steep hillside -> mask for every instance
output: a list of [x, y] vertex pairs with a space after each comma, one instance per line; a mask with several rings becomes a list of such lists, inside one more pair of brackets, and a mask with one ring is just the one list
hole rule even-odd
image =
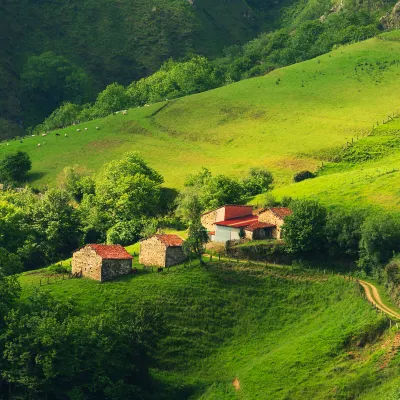
[[243, 0], [225, 2], [177, 0], [128, 1], [102, 0], [66, 1], [56, 4], [50, 1], [23, 0], [19, 2], [5, 1], [0, 4], [0, 118], [0, 130], [2, 135], [10, 134], [11, 129], [4, 126], [7, 119], [19, 124], [23, 120], [26, 127], [41, 121], [48, 114], [33, 116], [24, 114], [28, 104], [20, 104], [19, 78], [28, 57], [50, 51], [83, 68], [94, 82], [94, 92], [101, 90], [108, 84], [116, 81], [125, 85], [154, 71], [169, 57], [179, 58], [192, 53], [204, 54], [211, 57], [220, 54], [225, 46], [243, 43], [251, 39], [260, 31], [279, 26], [279, 17], [276, 13], [282, 6], [268, 1], [270, 11], [259, 11], [256, 2], [250, 6]]
[[[296, 171], [307, 169], [316, 170], [331, 152], [343, 147], [349, 140], [370, 132], [372, 125], [398, 110], [400, 82], [397, 78], [400, 71], [400, 61], [396, 53], [400, 50], [400, 42], [375, 39], [340, 48], [328, 54], [306, 62], [278, 70], [263, 77], [246, 80], [222, 88], [169, 102], [131, 110], [125, 115], [120, 114], [61, 130], [45, 137], [25, 138], [23, 142], [13, 141], [0, 144], [0, 155], [19, 149], [30, 152], [33, 162], [32, 181], [34, 185], [47, 184], [54, 185], [56, 175], [67, 165], [82, 164], [95, 171], [106, 161], [120, 157], [125, 151], [136, 150], [165, 177], [167, 186], [180, 187], [186, 175], [206, 166], [213, 172], [238, 176], [252, 166], [265, 165], [275, 174], [277, 187], [288, 184]], [[303, 185], [312, 185], [316, 180]]]
[[[80, 313], [96, 313], [104, 307], [126, 306], [135, 308], [143, 302], [158, 306], [164, 316], [166, 331], [156, 355], [157, 365], [153, 370], [153, 376], [161, 383], [155, 389], [155, 399], [258, 399], [263, 398], [286, 399], [341, 399], [362, 398], [365, 393], [377, 389], [382, 382], [389, 382], [396, 373], [397, 357], [384, 370], [380, 367], [390, 347], [392, 333], [387, 333], [383, 341], [374, 342], [388, 323], [360, 297], [355, 283], [340, 278], [294, 271], [213, 264], [206, 269], [195, 266], [170, 270], [161, 274], [144, 272], [104, 284], [83, 279], [51, 281], [42, 288], [55, 294], [59, 299], [73, 297]], [[32, 271], [21, 278], [25, 297], [36, 288], [47, 272]]]

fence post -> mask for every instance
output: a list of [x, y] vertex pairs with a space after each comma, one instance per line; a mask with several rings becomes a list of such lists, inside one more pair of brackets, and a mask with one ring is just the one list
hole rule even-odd
[[220, 261], [221, 257], [221, 253], [218, 253], [218, 261]]

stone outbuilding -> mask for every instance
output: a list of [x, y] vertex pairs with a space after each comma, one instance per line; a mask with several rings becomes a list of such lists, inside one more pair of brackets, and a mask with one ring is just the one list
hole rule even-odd
[[271, 233], [273, 238], [280, 240], [282, 235], [282, 228], [284, 221], [286, 217], [292, 214], [292, 212], [289, 208], [283, 207], [271, 207], [271, 208], [260, 210], [258, 213], [258, 221], [262, 223], [270, 224], [274, 226]]
[[139, 262], [145, 266], [156, 266], [164, 268], [180, 264], [187, 258], [184, 252], [183, 247], [184, 240], [177, 235], [169, 234], [158, 234], [140, 242], [140, 249]]
[[102, 282], [108, 281], [120, 276], [131, 273], [132, 269], [132, 263], [133, 257], [120, 245], [89, 244], [84, 247], [73, 254], [72, 265], [72, 273], [75, 274]]
[[245, 234], [245, 238], [251, 240], [261, 240], [266, 239], [273, 238], [276, 230], [276, 226], [273, 224], [260, 222], [256, 222], [244, 228]]

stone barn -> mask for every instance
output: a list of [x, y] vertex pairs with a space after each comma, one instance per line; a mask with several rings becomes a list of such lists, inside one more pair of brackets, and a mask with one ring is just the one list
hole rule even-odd
[[139, 262], [145, 266], [153, 266], [164, 267], [162, 268], [173, 266], [182, 263], [187, 258], [183, 250], [183, 246], [184, 240], [177, 235], [167, 234], [158, 234], [140, 242], [140, 249]]
[[286, 217], [292, 214], [292, 212], [289, 208], [283, 207], [270, 207], [272, 208], [260, 210], [258, 214], [258, 221], [264, 223], [273, 225], [276, 227], [272, 231], [272, 237], [280, 240], [281, 238], [282, 228], [284, 221]]
[[132, 269], [132, 263], [133, 257], [120, 245], [111, 245], [89, 244], [74, 253], [72, 263], [72, 274], [81, 274], [82, 276], [102, 282], [108, 281], [117, 277], [131, 273]]
[[244, 228], [245, 234], [246, 239], [253, 240], [260, 240], [272, 238], [276, 237], [276, 226], [273, 224], [260, 222], [256, 222]]

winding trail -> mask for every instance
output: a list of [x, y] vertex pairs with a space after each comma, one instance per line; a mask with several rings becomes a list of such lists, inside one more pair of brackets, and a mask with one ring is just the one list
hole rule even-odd
[[389, 316], [398, 319], [400, 319], [400, 313], [397, 312], [393, 310], [384, 304], [381, 299], [378, 291], [376, 287], [370, 283], [365, 281], [359, 280], [360, 285], [364, 288], [367, 300], [371, 303], [375, 305], [376, 307]]

